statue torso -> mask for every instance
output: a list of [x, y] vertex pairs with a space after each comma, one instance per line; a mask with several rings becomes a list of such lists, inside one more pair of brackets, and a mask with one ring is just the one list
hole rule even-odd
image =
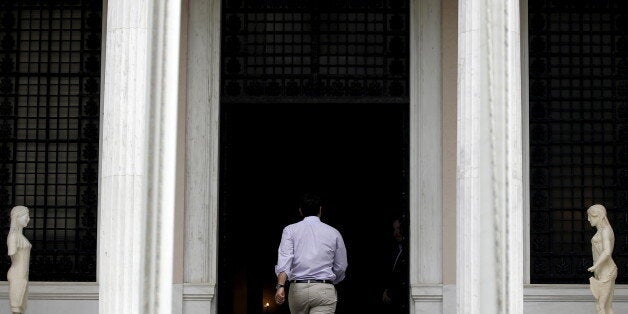
[[17, 248], [16, 253], [11, 256], [12, 263], [6, 278], [10, 280], [26, 279], [28, 278], [29, 266], [30, 253], [32, 246], [30, 242], [21, 234], [17, 234], [13, 240], [17, 242]]
[[[616, 272], [617, 268], [611, 256], [604, 262], [600, 265], [594, 273], [595, 278], [601, 281], [606, 281], [612, 278]], [[591, 238], [593, 261], [595, 263], [603, 252], [604, 251], [603, 238], [603, 229], [598, 229], [595, 235]], [[612, 238], [612, 232], [611, 235], [611, 239], [608, 239], [610, 243], [611, 248], [609, 253], [612, 254], [614, 243], [614, 238]]]

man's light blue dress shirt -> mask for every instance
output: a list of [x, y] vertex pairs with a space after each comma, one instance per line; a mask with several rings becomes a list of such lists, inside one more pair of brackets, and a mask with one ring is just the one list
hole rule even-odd
[[323, 280], [330, 280], [335, 284], [343, 280], [348, 263], [346, 250], [342, 236], [336, 229], [320, 221], [318, 216], [309, 216], [297, 223], [286, 226], [283, 231], [280, 245], [278, 251], [278, 259], [275, 271], [277, 275], [282, 272], [286, 273], [289, 280], [306, 280], [310, 279]]

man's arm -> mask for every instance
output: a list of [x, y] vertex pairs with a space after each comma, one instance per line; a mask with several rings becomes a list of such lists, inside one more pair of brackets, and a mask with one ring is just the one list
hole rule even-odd
[[280, 305], [284, 303], [285, 301], [285, 286], [287, 278], [287, 276], [285, 272], [281, 272], [278, 276], [277, 287], [276, 291], [275, 298], [276, 303]]
[[275, 298], [276, 303], [280, 305], [285, 302], [285, 288], [283, 287], [286, 283], [294, 255], [292, 238], [290, 229], [286, 226], [283, 231], [281, 240], [278, 251], [278, 257], [277, 264], [275, 267], [275, 272], [278, 278], [278, 283]]
[[332, 269], [333, 273], [336, 275], [336, 279], [334, 280], [334, 284], [338, 283], [344, 279], [346, 270], [348, 265], [346, 248], [342, 237], [339, 233], [336, 243], [336, 250], [334, 259], [334, 263]]
[[293, 258], [294, 256], [293, 243], [290, 229], [287, 226], [283, 231], [281, 240], [278, 251], [278, 256], [277, 263], [275, 267], [275, 272], [278, 277], [282, 273], [289, 277]]
[[277, 286], [285, 286], [287, 280], [287, 276], [285, 272], [281, 272], [278, 277], [277, 284]]

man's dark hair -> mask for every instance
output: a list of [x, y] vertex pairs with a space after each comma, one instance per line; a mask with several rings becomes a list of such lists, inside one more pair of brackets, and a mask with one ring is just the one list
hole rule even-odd
[[308, 193], [303, 195], [300, 202], [299, 206], [304, 217], [311, 216], [317, 216], [322, 205], [321, 198], [314, 194]]

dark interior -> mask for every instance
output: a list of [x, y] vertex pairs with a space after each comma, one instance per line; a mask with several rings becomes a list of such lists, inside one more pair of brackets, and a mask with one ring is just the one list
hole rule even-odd
[[408, 104], [296, 104], [227, 104], [221, 110], [221, 150], [219, 252], [219, 313], [289, 313], [288, 305], [276, 306], [273, 301], [275, 278], [274, 270], [281, 233], [284, 226], [299, 221], [298, 200], [303, 192], [316, 192], [325, 200], [322, 220], [342, 232], [348, 251], [349, 265], [346, 280], [337, 286], [339, 301], [336, 313], [373, 313], [380, 301], [383, 287], [382, 278], [390, 268], [389, 248], [393, 245], [392, 220], [399, 215], [407, 215], [408, 171]]

